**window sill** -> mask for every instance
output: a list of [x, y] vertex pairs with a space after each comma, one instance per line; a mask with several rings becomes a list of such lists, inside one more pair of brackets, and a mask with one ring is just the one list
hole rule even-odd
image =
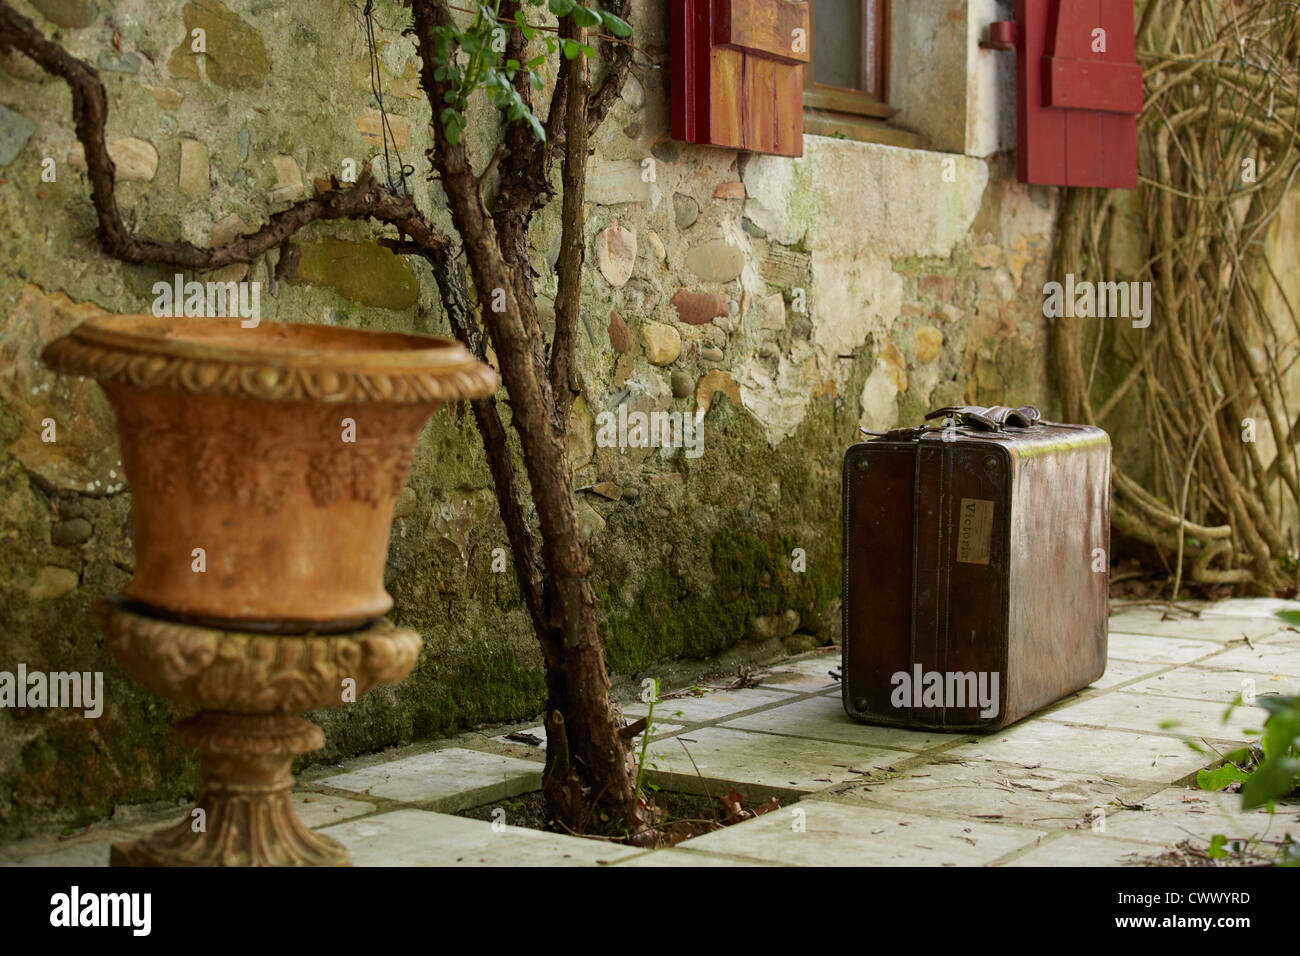
[[912, 131], [855, 116], [818, 110], [805, 109], [803, 131], [807, 135], [816, 135], [911, 149], [924, 149], [924, 140], [920, 135]]

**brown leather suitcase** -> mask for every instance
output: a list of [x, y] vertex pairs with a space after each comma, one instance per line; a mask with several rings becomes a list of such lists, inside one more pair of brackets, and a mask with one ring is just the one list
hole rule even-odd
[[893, 431], [852, 447], [844, 457], [842, 701], [849, 716], [866, 723], [937, 730], [992, 731], [1014, 722], [1101, 678], [1106, 666], [1109, 562], [1110, 439], [1100, 428], [1043, 422], [1036, 408], [945, 408], [926, 417], [943, 423]]

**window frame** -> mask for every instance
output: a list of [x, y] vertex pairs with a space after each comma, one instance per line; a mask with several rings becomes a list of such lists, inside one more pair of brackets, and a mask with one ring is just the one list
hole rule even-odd
[[[864, 56], [859, 64], [859, 73], [862, 79], [862, 89], [851, 89], [819, 83], [815, 80], [817, 0], [809, 0], [809, 63], [805, 66], [804, 87], [804, 99], [805, 107], [884, 119], [890, 118], [898, 112], [888, 105], [889, 85], [889, 32], [891, 25], [891, 0], [858, 0], [860, 21], [865, 24], [871, 8], [876, 7], [876, 21], [874, 28], [864, 31], [864, 41], [875, 39], [880, 49], [875, 78], [866, 76], [868, 61]], [[878, 98], [872, 90], [880, 90]], [[834, 0], [842, 4], [847, 0]]]
[[[859, 67], [864, 89], [848, 89], [816, 82], [816, 21], [818, 0], [807, 0], [809, 8], [809, 62], [804, 65], [804, 83], [803, 100], [805, 133], [918, 148], [922, 142], [918, 134], [887, 124], [900, 111], [889, 104], [892, 59], [891, 38], [894, 12], [892, 0], [858, 0], [861, 20], [868, 28], [864, 33], [864, 42], [869, 46], [874, 41], [877, 52], [874, 78], [866, 75], [870, 58], [864, 55]], [[870, 24], [869, 18], [874, 8], [876, 23]], [[831, 0], [836, 4], [852, 0]]]

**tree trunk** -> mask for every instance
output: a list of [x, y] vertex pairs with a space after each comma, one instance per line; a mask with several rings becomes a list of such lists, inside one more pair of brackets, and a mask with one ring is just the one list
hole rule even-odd
[[[518, 433], [541, 532], [543, 564], [549, 573], [547, 627], [538, 635], [546, 658], [548, 690], [547, 715], [548, 745], [543, 790], [555, 822], [577, 832], [639, 826], [634, 759], [619, 733], [619, 718], [609, 696], [609, 686], [597, 625], [588, 557], [580, 535], [564, 426], [554, 420], [555, 397], [535, 336], [535, 303], [526, 243], [520, 234], [505, 244], [483, 202], [480, 184], [462, 144], [449, 142], [440, 123], [433, 124], [436, 149], [431, 157], [439, 171], [454, 224], [461, 237], [481, 309], [511, 403], [513, 425]], [[414, 0], [413, 11], [422, 64], [421, 81], [430, 103], [442, 103], [448, 88], [434, 76], [430, 29], [450, 19], [445, 4]]]

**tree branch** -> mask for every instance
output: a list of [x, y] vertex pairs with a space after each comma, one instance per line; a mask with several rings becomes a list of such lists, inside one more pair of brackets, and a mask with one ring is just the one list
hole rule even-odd
[[[587, 135], [594, 134], [607, 115], [615, 99], [622, 90], [628, 74], [632, 58], [632, 47], [626, 44], [616, 44], [602, 40], [601, 48], [602, 56], [609, 65], [600, 85], [596, 92], [588, 97], [587, 116]], [[628, 20], [631, 0], [607, 0], [604, 6], [610, 13], [624, 20]]]
[[[591, 83], [586, 57], [577, 56], [564, 62], [563, 74], [571, 94], [567, 98], [566, 139], [563, 169], [562, 230], [559, 263], [559, 280], [556, 302], [556, 326], [551, 348], [550, 365], [551, 386], [555, 401], [553, 419], [556, 427], [567, 431], [568, 418], [574, 398], [579, 389], [573, 364], [576, 327], [580, 316], [582, 271], [585, 254], [583, 223], [583, 208], [588, 142], [586, 106]], [[563, 36], [584, 43], [586, 31], [570, 19], [565, 19]]]
[[71, 90], [77, 138], [84, 148], [93, 202], [98, 221], [98, 239], [106, 252], [119, 260], [137, 264], [161, 263], [198, 271], [208, 271], [236, 263], [250, 263], [314, 221], [346, 219], [375, 219], [395, 226], [418, 242], [429, 247], [449, 246], [449, 239], [419, 211], [410, 198], [401, 196], [373, 182], [367, 170], [355, 186], [345, 189], [333, 182], [331, 188], [273, 215], [259, 230], [212, 249], [185, 243], [165, 243], [136, 237], [126, 228], [116, 202], [113, 161], [108, 153], [105, 131], [108, 117], [107, 94], [96, 70], [45, 37], [32, 21], [16, 13], [6, 2], [0, 2], [0, 48], [25, 54], [48, 73], [64, 80]]

